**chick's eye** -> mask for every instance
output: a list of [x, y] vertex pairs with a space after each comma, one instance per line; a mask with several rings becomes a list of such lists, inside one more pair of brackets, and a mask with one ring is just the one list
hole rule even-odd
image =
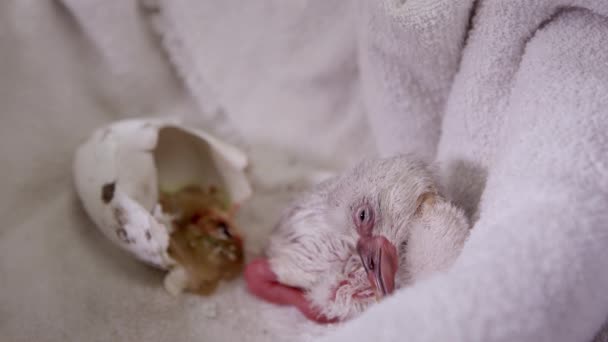
[[366, 218], [368, 217], [367, 212], [365, 209], [361, 209], [359, 212], [359, 216], [358, 214], [359, 220], [361, 222], [365, 222]]
[[358, 232], [362, 235], [367, 235], [371, 234], [371, 231], [373, 227], [374, 221], [374, 212], [369, 204], [363, 204], [355, 211], [353, 219]]
[[368, 205], [364, 205], [360, 207], [359, 207], [357, 211], [356, 212], [356, 220], [357, 220], [359, 224], [364, 224], [369, 223], [372, 219], [373, 221], [373, 212], [372, 208]]

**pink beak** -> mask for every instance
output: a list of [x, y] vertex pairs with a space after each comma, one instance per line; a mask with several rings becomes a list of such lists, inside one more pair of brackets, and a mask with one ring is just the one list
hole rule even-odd
[[391, 243], [383, 236], [365, 236], [360, 238], [357, 244], [357, 250], [371, 285], [374, 289], [378, 298], [381, 298], [393, 292], [395, 288], [395, 277], [398, 265], [397, 252], [395, 246]]

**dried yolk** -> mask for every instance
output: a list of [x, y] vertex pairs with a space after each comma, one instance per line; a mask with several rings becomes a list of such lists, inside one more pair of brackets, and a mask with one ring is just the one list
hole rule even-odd
[[170, 236], [169, 254], [185, 269], [189, 277], [187, 290], [203, 295], [208, 295], [214, 292], [221, 280], [230, 280], [238, 276], [242, 272], [244, 259], [242, 241], [236, 230], [226, 196], [216, 188], [212, 187], [206, 190], [198, 186], [188, 186], [172, 193], [162, 192], [160, 201], [163, 211], [173, 216], [173, 231]]

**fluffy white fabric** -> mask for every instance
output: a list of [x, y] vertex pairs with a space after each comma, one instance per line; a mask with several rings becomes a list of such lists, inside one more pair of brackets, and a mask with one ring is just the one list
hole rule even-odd
[[[0, 231], [0, 330], [8, 341], [120, 340], [305, 341], [328, 331], [325, 341], [591, 341], [608, 315], [608, 248], [608, 9], [607, 2], [599, 0], [560, 1], [440, 0], [374, 1], [307, 0], [215, 1], [59, 1], [12, 0], [0, 2], [0, 102], [3, 106], [0, 136], [1, 184], [0, 211], [4, 224]], [[123, 254], [98, 234], [79, 207], [71, 189], [70, 163], [75, 146], [98, 125], [129, 116], [180, 114], [247, 149], [252, 157], [255, 197], [241, 214], [240, 222], [247, 235], [250, 256], [259, 251], [286, 198], [311, 181], [374, 152], [374, 140], [382, 155], [415, 151], [428, 160], [439, 160], [447, 193], [477, 221], [461, 257], [449, 272], [432, 277], [394, 295], [356, 320], [329, 331], [304, 320], [294, 309], [271, 306], [248, 296], [241, 281], [224, 286], [215, 297], [169, 297], [162, 288], [161, 275]]]
[[[608, 3], [601, 1], [487, 1], [477, 3], [446, 1], [411, 1], [370, 4], [363, 9], [363, 80], [370, 112], [380, 143], [389, 154], [399, 150], [421, 150], [420, 141], [424, 141], [429, 156], [436, 153], [453, 199], [468, 206], [481, 197], [478, 210], [468, 207], [476, 223], [460, 258], [451, 270], [396, 294], [322, 341], [591, 341], [608, 315], [608, 298], [604, 293], [608, 283], [608, 210], [608, 157]], [[463, 10], [476, 5], [470, 31]]]

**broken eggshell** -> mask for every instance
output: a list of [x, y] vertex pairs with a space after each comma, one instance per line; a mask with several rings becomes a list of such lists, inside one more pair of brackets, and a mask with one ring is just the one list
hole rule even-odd
[[187, 185], [218, 186], [225, 189], [231, 203], [237, 206], [251, 196], [251, 188], [244, 171], [247, 165], [247, 158], [240, 150], [200, 130], [187, 127], [178, 119], [172, 118], [162, 119], [151, 118], [120, 121], [98, 129], [77, 150], [73, 167], [76, 190], [88, 215], [100, 230], [113, 242], [141, 261], [165, 270], [171, 270], [165, 279], [165, 288], [175, 295], [184, 289], [188, 281], [186, 271], [168, 254], [169, 236], [172, 229], [171, 217], [163, 212], [159, 204], [159, 188], [171, 191]]

